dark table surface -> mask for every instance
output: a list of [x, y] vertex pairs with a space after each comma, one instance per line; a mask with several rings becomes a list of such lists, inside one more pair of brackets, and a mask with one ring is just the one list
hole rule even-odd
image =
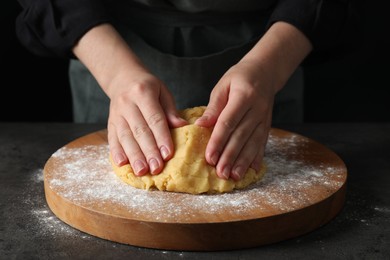
[[390, 123], [333, 123], [290, 125], [280, 125], [276, 127], [303, 135], [320, 142], [339, 155], [345, 163], [348, 170], [347, 193], [344, 208], [332, 221], [308, 234], [288, 240], [251, 249], [214, 252], [197, 252], [157, 250], [121, 244], [88, 235], [67, 225], [61, 221], [51, 212], [46, 203], [43, 186], [43, 167], [49, 157], [59, 148], [81, 136], [104, 128], [105, 125], [60, 123], [0, 123], [0, 259], [117, 259], [121, 258], [134, 259], [256, 259], [316, 259], [320, 258], [333, 259], [390, 259]]

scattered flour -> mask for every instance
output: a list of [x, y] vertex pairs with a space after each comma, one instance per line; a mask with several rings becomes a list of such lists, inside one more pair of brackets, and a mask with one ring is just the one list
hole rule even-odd
[[133, 217], [144, 220], [166, 222], [175, 222], [178, 216], [191, 222], [191, 217], [200, 212], [207, 218], [213, 219], [220, 213], [230, 212], [232, 219], [251, 218], [254, 208], [257, 213], [262, 210], [276, 214], [295, 210], [312, 204], [330, 195], [341, 187], [345, 181], [344, 168], [330, 165], [325, 163], [318, 165], [308, 165], [305, 161], [305, 156], [300, 153], [310, 140], [299, 135], [292, 134], [284, 138], [270, 136], [267, 145], [264, 159], [267, 165], [267, 171], [264, 178], [257, 183], [251, 185], [245, 189], [223, 194], [209, 195], [197, 195], [158, 191], [148, 191], [137, 189], [121, 181], [112, 170], [108, 157], [109, 150], [107, 144], [97, 145], [87, 145], [80, 148], [72, 148], [64, 147], [56, 151], [51, 157], [55, 166], [49, 176], [45, 176], [48, 186], [59, 195], [74, 203], [100, 211], [105, 211], [109, 206], [112, 214], [123, 215], [130, 212]]

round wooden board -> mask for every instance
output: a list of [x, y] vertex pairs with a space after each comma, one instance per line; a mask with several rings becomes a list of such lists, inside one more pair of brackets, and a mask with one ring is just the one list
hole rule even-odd
[[264, 159], [267, 165], [267, 172], [261, 181], [246, 188], [229, 193], [210, 195], [195, 195], [154, 190], [148, 191], [137, 189], [122, 182], [114, 173], [109, 162], [109, 153], [105, 129], [84, 136], [73, 141], [56, 151], [47, 161], [44, 168], [44, 184], [46, 200], [50, 208], [58, 218], [75, 228], [101, 238], [121, 243], [150, 248], [171, 250], [212, 251], [248, 248], [276, 242], [295, 237], [311, 231], [328, 222], [337, 215], [344, 205], [347, 175], [346, 166], [339, 156], [320, 143], [300, 135], [280, 129], [271, 129]]

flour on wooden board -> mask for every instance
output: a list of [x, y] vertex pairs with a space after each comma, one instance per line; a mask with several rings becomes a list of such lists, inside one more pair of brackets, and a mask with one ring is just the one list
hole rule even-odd
[[[267, 165], [267, 170], [262, 180], [249, 186], [245, 189], [222, 194], [208, 194], [202, 195], [182, 194], [158, 191], [148, 191], [135, 188], [123, 182], [115, 175], [108, 159], [109, 148], [107, 144], [97, 145], [89, 145], [78, 148], [63, 147], [55, 152], [52, 157], [66, 163], [53, 167], [55, 177], [49, 180], [49, 187], [58, 191], [59, 195], [77, 204], [99, 203], [98, 207], [103, 209], [113, 203], [136, 214], [144, 214], [148, 212], [152, 212], [150, 221], [173, 221], [178, 215], [182, 218], [189, 214], [207, 209], [207, 214], [212, 215], [227, 209], [233, 214], [244, 216], [256, 207], [272, 208], [282, 212], [292, 211], [303, 205], [310, 205], [310, 198], [305, 191], [313, 187], [321, 187], [326, 190], [335, 191], [343, 185], [344, 178], [343, 169], [337, 168], [324, 164], [313, 166], [307, 165], [302, 161], [288, 159], [287, 155], [298, 154], [308, 140], [298, 135], [293, 134], [285, 138], [277, 138], [271, 135], [268, 140], [264, 159]], [[178, 196], [181, 202], [179, 206], [172, 198]], [[71, 159], [77, 157], [77, 160]]]

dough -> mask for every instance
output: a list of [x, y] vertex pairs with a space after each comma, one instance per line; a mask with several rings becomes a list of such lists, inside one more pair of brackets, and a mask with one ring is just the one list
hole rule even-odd
[[137, 188], [148, 190], [151, 189], [156, 189], [164, 191], [179, 192], [194, 194], [209, 193], [220, 193], [233, 191], [235, 189], [242, 189], [255, 182], [259, 181], [264, 176], [266, 167], [263, 163], [259, 173], [250, 168], [240, 181], [226, 180], [217, 177], [215, 167], [209, 165], [204, 156], [207, 143], [211, 135], [212, 129], [197, 126], [192, 123], [203, 114], [205, 107], [199, 107], [189, 108], [180, 112], [182, 117], [186, 119], [190, 124], [180, 128], [171, 129], [175, 149], [175, 153], [172, 159], [167, 162], [162, 172], [157, 175], [152, 175], [148, 174], [144, 176], [138, 177], [134, 175], [130, 164], [119, 167], [116, 166], [110, 158], [111, 164], [117, 176], [123, 181]]

